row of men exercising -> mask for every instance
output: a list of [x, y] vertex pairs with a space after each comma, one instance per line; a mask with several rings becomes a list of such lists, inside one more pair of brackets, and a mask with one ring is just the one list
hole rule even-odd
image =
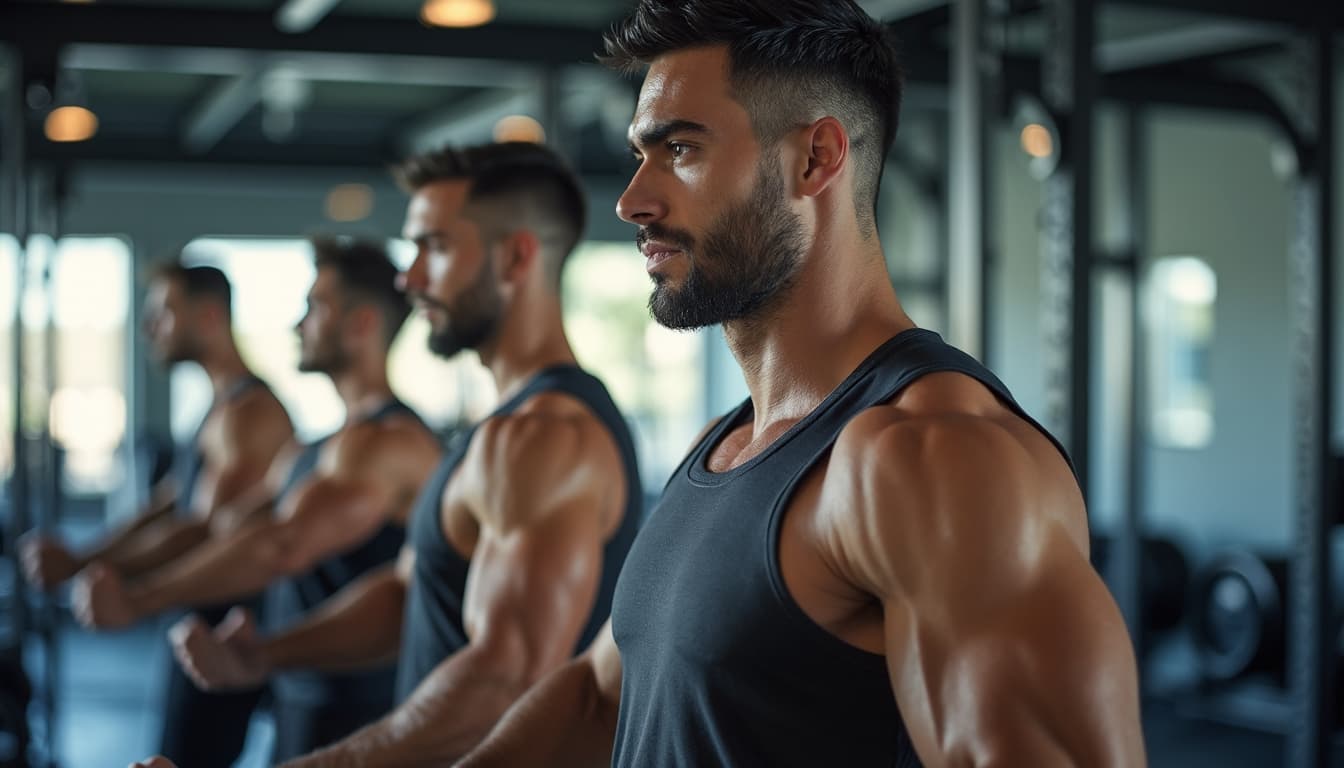
[[[145, 331], [161, 361], [199, 363], [214, 386], [214, 403], [151, 510], [78, 555], [56, 540], [30, 535], [21, 554], [29, 580], [48, 588], [73, 577], [72, 602], [77, 618], [91, 628], [114, 629], [186, 606], [197, 610], [172, 629], [181, 665], [169, 660], [161, 753], [185, 766], [228, 766], [240, 755], [252, 712], [269, 677], [276, 725], [275, 761], [294, 759], [368, 728], [338, 750], [391, 741], [413, 748], [425, 727], [461, 729], [452, 741], [469, 748], [529, 684], [590, 642], [609, 614], [613, 585], [641, 517], [641, 490], [630, 433], [602, 383], [578, 367], [562, 327], [558, 291], [559, 263], [578, 239], [584, 213], [578, 183], [550, 152], [526, 146], [502, 145], [427, 154], [406, 163], [402, 179], [414, 190], [405, 232], [420, 254], [402, 275], [380, 245], [348, 239], [313, 239], [316, 273], [298, 329], [301, 369], [327, 375], [347, 408], [344, 426], [323, 440], [300, 446], [280, 401], [246, 366], [231, 335], [229, 282], [214, 267], [163, 266], [148, 285]], [[432, 350], [445, 357], [472, 348], [494, 375], [501, 401], [489, 418], [444, 446], [388, 386], [388, 347], [411, 310], [412, 300], [430, 320]], [[483, 232], [503, 207], [524, 232], [482, 249], [459, 239], [466, 218]], [[193, 632], [229, 645], [228, 669], [207, 669], [215, 657], [188, 657]], [[264, 642], [253, 629], [258, 608], [270, 633]]]
[[[852, 0], [641, 0], [606, 38], [605, 60], [625, 70], [647, 69], [629, 134], [637, 169], [616, 207], [635, 232], [652, 281], [651, 314], [663, 326], [686, 330], [720, 324], [751, 395], [696, 440], [618, 566], [637, 514], [634, 470], [617, 416], [581, 390], [562, 331], [556, 287], [564, 256], [577, 240], [583, 202], [572, 179], [557, 187], [550, 152], [505, 145], [417, 160], [402, 175], [413, 192], [404, 233], [421, 248], [403, 286], [430, 319], [438, 352], [474, 347], [500, 383], [504, 401], [428, 483], [409, 524], [413, 562], [357, 582], [292, 628], [259, 640], [238, 615], [212, 630], [191, 622], [179, 630], [176, 647], [195, 679], [240, 688], [276, 670], [382, 659], [401, 643], [397, 706], [389, 716], [301, 762], [316, 765], [614, 766], [1142, 766], [1144, 761], [1134, 654], [1116, 605], [1089, 564], [1085, 503], [1065, 453], [983, 365], [912, 322], [891, 285], [876, 220], [879, 180], [898, 122], [902, 78], [889, 32]], [[79, 602], [93, 615], [112, 582], [93, 572]], [[275, 558], [295, 572], [315, 561], [294, 543]], [[609, 609], [611, 618], [582, 655], [568, 659]], [[362, 495], [345, 487], [333, 493], [332, 508]], [[284, 534], [274, 531], [247, 549], [263, 551]], [[461, 163], [469, 173], [443, 175], [442, 166]], [[410, 458], [376, 471], [404, 471]], [[137, 600], [161, 588], [147, 582]]]

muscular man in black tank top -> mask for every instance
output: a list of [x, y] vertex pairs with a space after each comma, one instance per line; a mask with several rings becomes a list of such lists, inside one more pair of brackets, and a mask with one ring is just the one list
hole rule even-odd
[[[215, 400], [192, 441], [179, 452], [172, 479], [156, 488], [151, 507], [86, 551], [76, 554], [52, 539], [34, 538], [26, 542], [23, 558], [30, 580], [48, 587], [83, 572], [74, 592], [77, 613], [84, 583], [138, 577], [200, 547], [244, 522], [231, 511], [235, 503], [263, 478], [269, 466], [292, 437], [292, 426], [282, 406], [266, 385], [248, 370], [235, 344], [231, 328], [231, 288], [224, 274], [213, 267], [186, 267], [173, 262], [159, 267], [148, 286], [144, 329], [154, 353], [163, 363], [196, 362], [211, 380]], [[250, 692], [221, 696], [198, 692], [170, 663], [162, 676], [166, 684], [161, 750], [202, 767], [229, 765], [241, 750], [256, 695]]]
[[648, 69], [629, 134], [638, 167], [617, 208], [634, 225], [655, 286], [651, 306], [659, 322], [683, 329], [719, 323], [746, 379], [751, 398], [708, 430], [670, 481], [631, 553], [618, 585], [610, 627], [585, 656], [554, 674], [521, 701], [464, 766], [962, 766], [1138, 766], [1144, 764], [1134, 657], [1117, 607], [1089, 564], [1085, 503], [1064, 453], [981, 365], [914, 325], [893, 293], [876, 227], [876, 188], [899, 108], [900, 77], [886, 32], [851, 0], [641, 0], [633, 17], [608, 36], [607, 55], [617, 67]]
[[[175, 607], [221, 604], [267, 589], [267, 624], [284, 627], [365, 573], [391, 569], [401, 545], [412, 502], [438, 462], [439, 450], [435, 435], [392, 393], [386, 372], [389, 349], [411, 308], [396, 284], [398, 273], [382, 244], [341, 239], [312, 239], [316, 270], [306, 313], [298, 324], [301, 370], [328, 375], [346, 406], [346, 421], [340, 430], [311, 446], [293, 445], [274, 461], [265, 480], [233, 505], [238, 514], [255, 521], [229, 535], [216, 537], [179, 559], [127, 583], [109, 571], [75, 592], [85, 622], [112, 629]], [[359, 675], [281, 676], [275, 683], [276, 758], [289, 758], [340, 739], [385, 713], [392, 703], [393, 670], [386, 668]], [[221, 633], [245, 635], [253, 631], [251, 615], [239, 609], [220, 628]]]
[[406, 291], [432, 324], [431, 349], [445, 357], [472, 348], [492, 373], [501, 396], [499, 408], [449, 449], [412, 512], [409, 544], [397, 573], [358, 585], [320, 607], [296, 628], [257, 642], [239, 642], [192, 626], [177, 639], [179, 655], [203, 682], [221, 687], [248, 685], [279, 669], [357, 665], [399, 654], [397, 709], [352, 737], [292, 765], [398, 765], [447, 763], [469, 750], [527, 687], [587, 645], [605, 620], [618, 573], [640, 517], [640, 488], [632, 441], [623, 419], [600, 382], [577, 367], [562, 324], [560, 280], [563, 261], [580, 239], [585, 207], [576, 178], [549, 149], [527, 144], [500, 144], [432, 153], [407, 162], [401, 178], [412, 194], [404, 234], [419, 248], [416, 260], [403, 277]]

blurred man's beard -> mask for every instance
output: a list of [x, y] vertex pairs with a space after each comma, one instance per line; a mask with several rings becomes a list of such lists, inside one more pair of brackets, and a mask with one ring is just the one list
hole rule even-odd
[[674, 288], [663, 275], [654, 274], [655, 287], [649, 302], [650, 312], [657, 322], [671, 329], [690, 330], [730, 321], [755, 317], [785, 295], [800, 270], [804, 253], [801, 219], [786, 208], [783, 180], [768, 157], [758, 166], [756, 183], [747, 199], [724, 210], [707, 229], [699, 245], [688, 233], [647, 226], [640, 235], [681, 247], [689, 263], [683, 284]]
[[497, 333], [502, 314], [502, 300], [495, 285], [493, 272], [488, 261], [482, 264], [477, 277], [465, 291], [450, 303], [445, 304], [421, 295], [419, 300], [432, 304], [446, 316], [446, 324], [441, 328], [431, 328], [428, 343], [430, 351], [443, 358], [451, 358], [466, 349], [477, 349]]
[[334, 339], [324, 339], [309, 351], [301, 350], [301, 355], [298, 370], [305, 373], [310, 372], [328, 374], [328, 375], [340, 373], [348, 366], [348, 359]]

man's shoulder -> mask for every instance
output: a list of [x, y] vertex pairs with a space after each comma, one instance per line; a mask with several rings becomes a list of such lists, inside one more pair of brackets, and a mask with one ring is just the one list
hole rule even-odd
[[280, 400], [268, 386], [258, 385], [251, 387], [246, 391], [222, 404], [219, 410], [224, 420], [237, 426], [260, 427], [280, 420], [287, 428], [290, 423], [288, 414]]
[[530, 467], [583, 462], [599, 449], [607, 432], [598, 418], [573, 397], [557, 393], [544, 393], [530, 399], [512, 413], [494, 415], [482, 421], [473, 436], [470, 452], [492, 464], [523, 469]]
[[953, 495], [970, 499], [1072, 499], [1077, 493], [1077, 484], [1064, 456], [1046, 434], [977, 381], [961, 374], [931, 374], [891, 401], [862, 411], [845, 426], [837, 439], [827, 468], [828, 483], [855, 495], [855, 508], [885, 508], [900, 501], [902, 508], [934, 508], [932, 501]]

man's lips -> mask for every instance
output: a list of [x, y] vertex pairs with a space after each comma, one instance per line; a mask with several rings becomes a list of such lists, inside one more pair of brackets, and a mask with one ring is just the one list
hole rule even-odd
[[646, 258], [646, 270], [652, 271], [665, 261], [682, 252], [681, 250], [670, 245], [659, 243], [650, 242], [643, 245], [640, 249]]

